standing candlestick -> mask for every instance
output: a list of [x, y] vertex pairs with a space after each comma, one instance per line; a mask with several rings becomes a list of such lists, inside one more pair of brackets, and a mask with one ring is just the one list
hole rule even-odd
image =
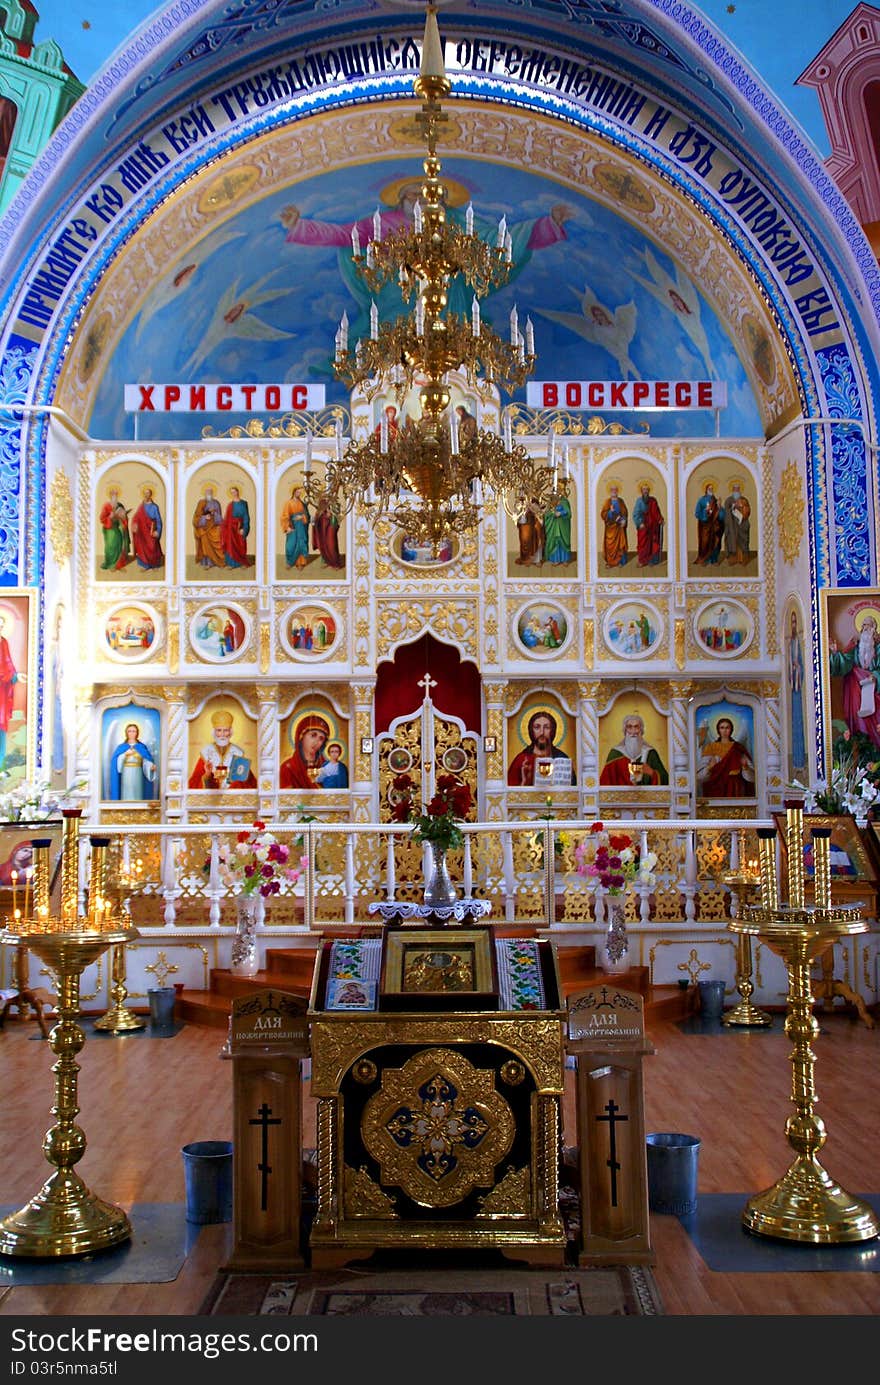
[[103, 907], [107, 894], [107, 849], [110, 843], [110, 837], [93, 835], [89, 839], [91, 851], [88, 903], [88, 916], [90, 925], [101, 929], [103, 918]]
[[786, 814], [786, 844], [787, 862], [788, 904], [791, 909], [802, 909], [804, 905], [803, 819], [803, 800], [787, 800], [785, 804]]
[[811, 832], [813, 847], [814, 873], [814, 900], [817, 908], [827, 909], [831, 907], [831, 880], [830, 841], [833, 831], [829, 828], [813, 828]]
[[61, 910], [62, 921], [65, 927], [71, 930], [75, 928], [78, 915], [79, 852], [79, 825], [82, 812], [81, 808], [62, 809], [63, 827], [62, 851]]
[[824, 1123], [815, 1115], [814, 1056], [812, 1045], [819, 1033], [810, 978], [811, 964], [838, 939], [867, 931], [869, 925], [858, 906], [833, 907], [830, 901], [830, 877], [816, 888], [828, 899], [822, 906], [803, 904], [803, 874], [802, 803], [786, 803], [789, 903], [770, 908], [763, 901], [760, 907], [744, 907], [741, 918], [731, 920], [727, 927], [736, 934], [758, 935], [785, 963], [789, 979], [785, 1031], [793, 1045], [791, 1099], [796, 1110], [786, 1123], [785, 1132], [796, 1158], [775, 1185], [749, 1199], [742, 1214], [743, 1225], [753, 1233], [779, 1239], [817, 1244], [860, 1242], [880, 1235], [880, 1224], [870, 1205], [848, 1193], [835, 1183], [816, 1157], [827, 1139]]
[[[755, 1006], [750, 999], [754, 991], [751, 937], [745, 933], [737, 935], [736, 988], [741, 998], [739, 1003], [723, 1015], [722, 1022], [725, 1026], [742, 1027], [759, 1027], [771, 1024], [771, 1016]], [[731, 855], [732, 869], [720, 877], [731, 891], [731, 916], [734, 920], [741, 916], [742, 909], [750, 904], [761, 884], [761, 880], [756, 868], [757, 864], [742, 860], [741, 832], [737, 867], [733, 869], [733, 851]]]
[[51, 839], [33, 839], [31, 843], [33, 856], [33, 873], [34, 907], [35, 921], [48, 916], [50, 900], [50, 876], [51, 872], [50, 859]]

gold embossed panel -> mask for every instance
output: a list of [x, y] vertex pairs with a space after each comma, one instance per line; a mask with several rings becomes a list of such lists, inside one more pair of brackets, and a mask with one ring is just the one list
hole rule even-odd
[[414, 1055], [401, 1067], [384, 1070], [380, 1089], [366, 1102], [361, 1121], [361, 1137], [367, 1150], [380, 1166], [382, 1186], [398, 1186], [418, 1204], [432, 1208], [453, 1206], [478, 1187], [491, 1188], [495, 1182], [495, 1167], [510, 1152], [515, 1133], [515, 1120], [509, 1105], [495, 1089], [493, 1072], [477, 1069], [464, 1055], [445, 1048], [429, 1048]]

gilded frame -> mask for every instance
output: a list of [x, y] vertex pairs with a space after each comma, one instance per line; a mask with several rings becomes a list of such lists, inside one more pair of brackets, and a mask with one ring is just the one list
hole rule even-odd
[[486, 929], [446, 928], [440, 929], [392, 929], [386, 935], [382, 993], [399, 997], [427, 997], [450, 996], [460, 1003], [490, 994], [495, 990], [491, 934]]
[[[832, 856], [831, 880], [839, 883], [876, 884], [878, 880], [877, 870], [869, 844], [863, 836], [854, 819], [848, 815], [818, 814], [804, 814], [804, 874], [806, 879], [812, 879], [814, 874], [810, 844], [810, 830], [815, 827], [832, 829], [831, 848], [845, 853], [852, 867], [850, 871], [839, 869]], [[787, 868], [786, 817], [784, 813], [774, 813], [773, 817], [781, 837], [783, 870]]]

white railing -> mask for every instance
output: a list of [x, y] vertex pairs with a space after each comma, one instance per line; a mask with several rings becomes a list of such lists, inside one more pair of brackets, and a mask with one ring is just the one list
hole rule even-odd
[[[291, 848], [291, 863], [305, 862], [298, 885], [270, 898], [262, 927], [305, 930], [370, 922], [370, 903], [420, 899], [424, 884], [423, 857], [406, 824], [347, 824], [313, 822], [268, 824], [271, 831]], [[526, 821], [463, 825], [464, 846], [450, 856], [453, 876], [463, 895], [491, 901], [490, 920], [529, 924], [602, 924], [603, 900], [576, 871], [573, 847], [590, 834], [590, 821]], [[234, 891], [225, 886], [220, 869], [221, 844], [235, 842], [238, 824], [82, 826], [80, 880], [83, 907], [88, 877], [89, 833], [113, 833], [120, 843], [123, 878], [131, 881], [130, 900], [139, 928], [215, 930], [234, 921]], [[695, 923], [711, 896], [710, 916], [719, 917], [719, 873], [736, 866], [743, 856], [757, 857], [755, 828], [772, 824], [767, 820], [689, 820], [625, 822], [615, 820], [608, 829], [627, 833], [658, 858], [654, 885], [634, 886], [634, 921], [648, 926], [654, 919]]]

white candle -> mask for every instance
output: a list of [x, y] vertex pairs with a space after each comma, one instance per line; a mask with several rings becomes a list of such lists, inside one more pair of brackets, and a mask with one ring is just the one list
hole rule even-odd
[[351, 234], [352, 251], [355, 257], [360, 256], [360, 240], [356, 222], [352, 227]]
[[423, 336], [425, 323], [425, 307], [423, 298], [420, 296], [416, 301], [415, 318], [416, 332], [419, 337]]
[[531, 356], [535, 355], [534, 334], [534, 330], [531, 318], [527, 316], [525, 334], [525, 345], [527, 354]]
[[381, 214], [377, 206], [373, 216], [373, 237], [376, 241], [381, 240], [382, 236]]
[[474, 230], [474, 213], [472, 203], [469, 201], [465, 215], [465, 222], [466, 232], [468, 235], [472, 235]]
[[502, 215], [498, 227], [497, 248], [504, 249], [506, 241], [507, 227], [506, 216]]
[[305, 450], [304, 473], [307, 476], [312, 472], [312, 435], [308, 430], [305, 436]]
[[505, 450], [508, 452], [512, 451], [512, 423], [509, 411], [505, 411], [503, 419], [503, 435]]
[[475, 295], [472, 302], [472, 310], [471, 314], [472, 320], [472, 333], [475, 338], [479, 338], [481, 329], [480, 306]]
[[367, 267], [371, 269], [375, 266], [374, 242], [370, 241], [367, 245], [366, 254], [366, 261]]
[[370, 313], [370, 335], [372, 340], [378, 340], [378, 335], [379, 320], [378, 309], [375, 300], [372, 299]]
[[453, 455], [457, 455], [459, 448], [459, 423], [457, 411], [453, 408], [450, 414], [449, 426], [450, 430], [450, 441], [451, 451]]
[[383, 411], [380, 421], [380, 450], [382, 454], [386, 454], [388, 450], [388, 443], [389, 439], [388, 432], [388, 420], [387, 413]]
[[508, 230], [505, 234], [504, 245], [505, 257], [508, 263], [512, 262], [512, 239], [511, 234]]
[[518, 341], [518, 315], [516, 305], [514, 305], [510, 314], [510, 336], [511, 344], [516, 348]]
[[423, 226], [423, 217], [420, 203], [417, 199], [413, 209], [413, 215], [414, 227], [417, 233], [421, 233]]
[[341, 461], [343, 456], [342, 429], [341, 419], [337, 418], [335, 424], [335, 453], [337, 461]]

